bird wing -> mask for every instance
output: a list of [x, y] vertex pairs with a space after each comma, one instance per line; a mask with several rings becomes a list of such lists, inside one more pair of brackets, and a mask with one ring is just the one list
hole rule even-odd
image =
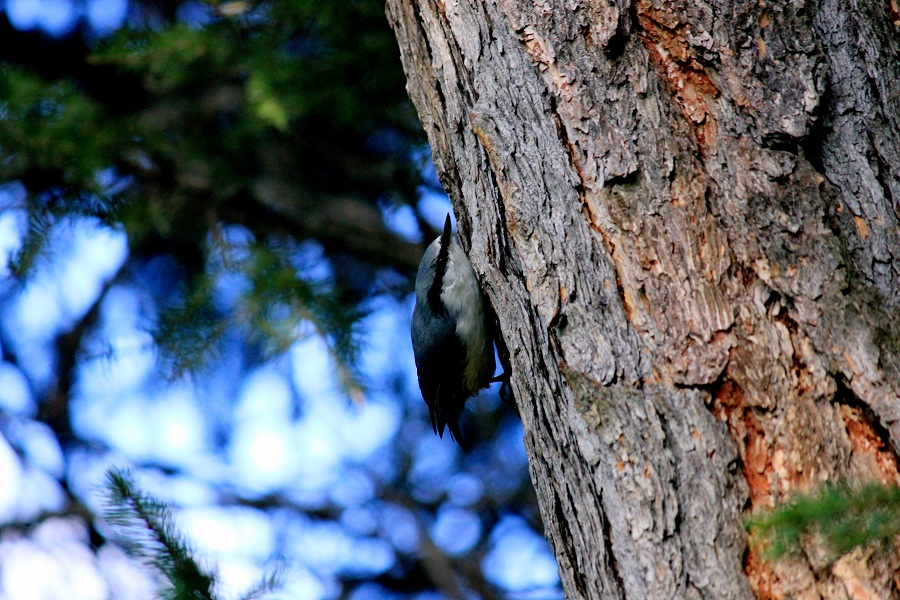
[[458, 435], [458, 421], [467, 397], [463, 390], [463, 375], [465, 360], [464, 348], [456, 333], [455, 324], [448, 316], [434, 314], [429, 311], [421, 309], [418, 304], [413, 314], [412, 341], [415, 353], [419, 386], [425, 401], [429, 408], [433, 428], [436, 433], [442, 436], [446, 424], [450, 424], [451, 435]]

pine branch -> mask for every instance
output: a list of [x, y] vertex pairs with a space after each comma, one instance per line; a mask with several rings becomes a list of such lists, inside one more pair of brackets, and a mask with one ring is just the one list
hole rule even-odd
[[216, 600], [212, 590], [215, 583], [214, 575], [207, 573], [198, 563], [181, 533], [177, 528], [170, 510], [167, 505], [138, 491], [130, 475], [117, 469], [110, 469], [107, 473], [107, 487], [108, 491], [106, 517], [107, 521], [118, 529], [120, 536], [118, 541], [127, 552], [144, 561], [163, 575], [167, 581], [167, 587], [161, 595], [168, 600]]
[[820, 535], [827, 545], [839, 556], [845, 554], [855, 548], [874, 542], [888, 543], [900, 533], [900, 487], [872, 484], [856, 489], [844, 484], [826, 487], [816, 494], [797, 496], [788, 504], [773, 511], [753, 517], [747, 522], [748, 529], [770, 543], [768, 554], [775, 559], [798, 550], [804, 537], [814, 534]]
[[265, 575], [249, 590], [241, 596], [241, 600], [256, 600], [276, 591], [282, 587], [282, 582], [283, 574], [286, 568], [286, 563], [281, 563]]

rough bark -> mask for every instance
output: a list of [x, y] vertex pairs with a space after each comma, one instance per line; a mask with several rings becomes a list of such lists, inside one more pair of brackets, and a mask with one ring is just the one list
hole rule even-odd
[[894, 0], [573, 0], [566, 2], [498, 0], [388, 0], [388, 13], [400, 44], [410, 92], [429, 137], [439, 175], [454, 204], [472, 260], [498, 316], [542, 512], [568, 598], [885, 598], [898, 594], [900, 552], [857, 552], [832, 564], [812, 541], [804, 554], [772, 565], [745, 536], [742, 516], [819, 484], [836, 480], [897, 482], [900, 445], [900, 260], [900, 17]]

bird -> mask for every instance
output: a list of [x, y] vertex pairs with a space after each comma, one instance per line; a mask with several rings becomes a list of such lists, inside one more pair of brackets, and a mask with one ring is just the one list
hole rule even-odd
[[428, 246], [418, 269], [415, 284], [415, 304], [411, 324], [411, 336], [420, 390], [429, 410], [433, 431], [442, 438], [445, 428], [449, 429], [451, 439], [465, 447], [459, 427], [459, 420], [467, 400], [490, 383], [496, 366], [485, 301], [471, 264], [451, 228], [451, 219], [448, 213], [441, 235]]

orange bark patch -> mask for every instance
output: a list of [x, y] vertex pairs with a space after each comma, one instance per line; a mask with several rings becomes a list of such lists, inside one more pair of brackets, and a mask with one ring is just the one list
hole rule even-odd
[[859, 407], [842, 404], [840, 408], [848, 436], [854, 452], [872, 458], [877, 469], [878, 474], [883, 484], [900, 484], [900, 470], [897, 458], [882, 436], [877, 431], [872, 419]]
[[773, 470], [773, 463], [769, 445], [765, 437], [763, 429], [750, 410], [744, 412], [744, 422], [746, 429], [746, 436], [743, 472], [750, 489], [750, 497], [752, 506], [766, 506], [772, 504], [771, 495], [770, 476]]
[[[741, 387], [731, 380], [726, 380], [713, 390], [710, 409], [714, 416], [727, 424], [732, 438], [738, 442], [743, 464], [743, 475], [749, 486], [751, 508], [761, 506], [770, 507], [772, 503], [772, 476], [774, 471], [772, 449], [766, 438], [762, 425], [754, 414]], [[779, 578], [771, 566], [759, 556], [759, 549], [752, 541], [748, 546], [743, 565], [744, 572], [757, 599], [766, 600], [783, 600], [784, 594], [779, 591]]]
[[774, 586], [776, 582], [776, 577], [764, 561], [760, 560], [752, 544], [748, 549], [744, 561], [744, 570], [745, 574], [757, 600], [780, 600], [784, 595], [774, 593]]
[[744, 407], [744, 395], [742, 390], [730, 380], [726, 380], [717, 388], [713, 394], [713, 405], [712, 407], [714, 416], [721, 421], [728, 422], [730, 416], [738, 409]]
[[726, 380], [714, 391], [712, 399], [712, 411], [716, 418], [726, 423], [731, 431], [732, 438], [742, 444], [743, 474], [750, 489], [751, 506], [771, 506], [771, 475], [773, 471], [773, 463], [771, 449], [761, 425], [750, 409], [742, 389], [732, 381]]
[[636, 6], [641, 38], [649, 53], [651, 59], [660, 66], [670, 91], [679, 103], [690, 124], [694, 127], [701, 150], [705, 151], [713, 143], [716, 131], [714, 119], [710, 111], [710, 100], [718, 96], [719, 91], [712, 82], [704, 67], [694, 53], [687, 39], [688, 26], [665, 5], [661, 7], [653, 6], [650, 0], [639, 0]]
[[866, 220], [860, 217], [855, 216], [854, 218], [858, 231], [860, 235], [863, 239], [868, 239], [870, 234]]

